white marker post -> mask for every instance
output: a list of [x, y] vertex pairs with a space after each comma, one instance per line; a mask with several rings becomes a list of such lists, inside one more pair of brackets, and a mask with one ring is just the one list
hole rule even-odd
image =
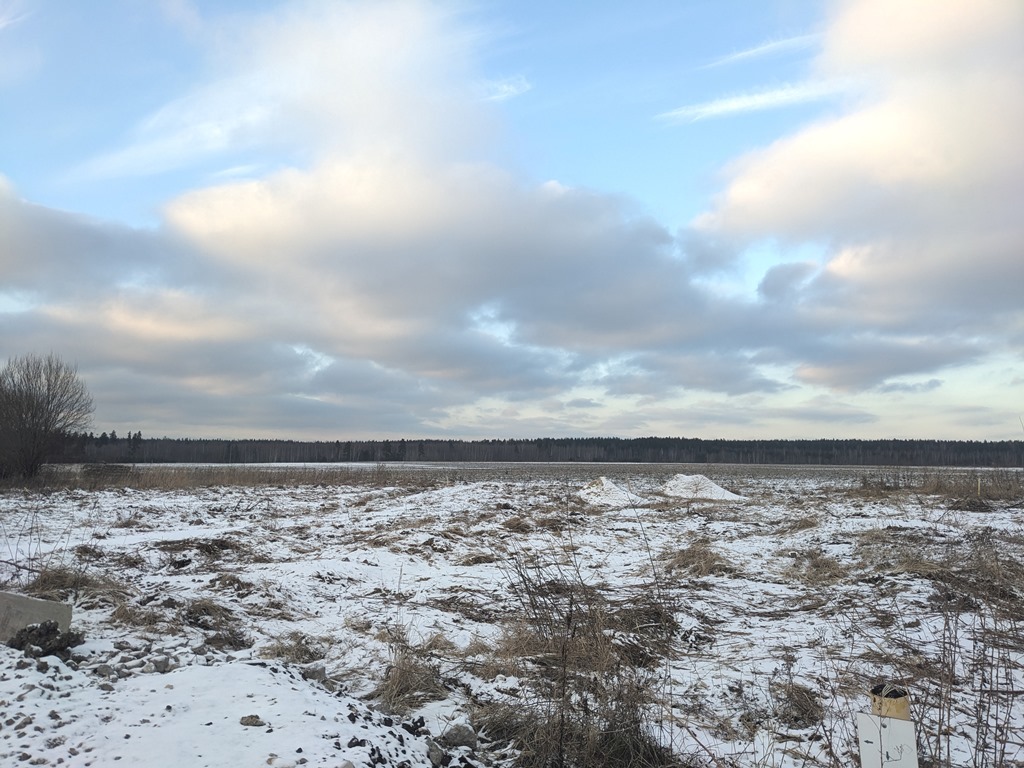
[[904, 689], [890, 684], [881, 684], [871, 689], [871, 713], [857, 713], [857, 726], [862, 768], [919, 768], [914, 723], [910, 720], [908, 692]]

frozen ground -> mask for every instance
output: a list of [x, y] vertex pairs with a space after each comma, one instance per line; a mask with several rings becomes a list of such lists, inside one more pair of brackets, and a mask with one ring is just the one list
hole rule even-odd
[[[338, 475], [310, 468], [310, 481], [179, 489], [9, 490], [0, 494], [0, 581], [9, 589], [72, 602], [73, 628], [85, 636], [66, 661], [0, 647], [0, 765], [112, 766], [481, 765], [510, 764], [534, 747], [495, 713], [511, 710], [590, 724], [607, 736], [631, 695], [643, 719], [628, 722], [662, 745], [662, 764], [751, 766], [854, 765], [854, 713], [869, 709], [867, 691], [878, 682], [893, 681], [909, 688], [923, 765], [1024, 766], [1024, 638], [1024, 512], [1019, 498], [988, 500], [989, 474], [981, 473], [980, 493], [930, 491], [925, 474], [868, 469], [505, 465], [387, 469]], [[537, 641], [545, 615], [607, 644], [599, 661], [567, 642]]]

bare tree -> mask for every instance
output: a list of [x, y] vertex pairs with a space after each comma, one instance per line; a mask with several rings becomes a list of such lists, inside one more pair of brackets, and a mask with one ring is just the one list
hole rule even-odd
[[77, 368], [51, 353], [44, 357], [29, 355], [11, 358], [0, 371], [0, 477], [13, 475], [28, 478], [37, 474], [42, 465], [67, 435], [88, 427], [93, 409], [92, 398], [77, 373]]

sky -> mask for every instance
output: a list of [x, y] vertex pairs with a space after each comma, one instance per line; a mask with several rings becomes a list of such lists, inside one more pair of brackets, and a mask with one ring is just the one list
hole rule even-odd
[[77, 366], [95, 401], [94, 430], [176, 437], [347, 439], [661, 435], [712, 438], [1022, 439], [1024, 424], [1024, 4], [1016, 0], [586, 0], [275, 0], [0, 0], [0, 359], [53, 352]]

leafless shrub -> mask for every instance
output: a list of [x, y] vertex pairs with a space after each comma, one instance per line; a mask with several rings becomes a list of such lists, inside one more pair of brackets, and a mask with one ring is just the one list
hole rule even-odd
[[657, 706], [654, 697], [656, 673], [650, 668], [677, 628], [671, 608], [657, 603], [657, 598], [632, 606], [611, 603], [599, 588], [586, 583], [576, 565], [543, 564], [515, 554], [509, 562], [509, 585], [522, 611], [506, 625], [495, 654], [506, 662], [506, 673], [516, 675], [526, 686], [515, 700], [483, 702], [475, 713], [490, 739], [510, 744], [517, 751], [517, 765], [538, 768], [550, 766], [664, 766], [676, 764], [670, 752], [654, 738], [650, 712]]
[[52, 353], [44, 357], [32, 354], [10, 358], [0, 371], [0, 478], [32, 479], [37, 476], [44, 462], [55, 452], [64, 436], [87, 429], [94, 409], [92, 398], [77, 373], [77, 368]]

